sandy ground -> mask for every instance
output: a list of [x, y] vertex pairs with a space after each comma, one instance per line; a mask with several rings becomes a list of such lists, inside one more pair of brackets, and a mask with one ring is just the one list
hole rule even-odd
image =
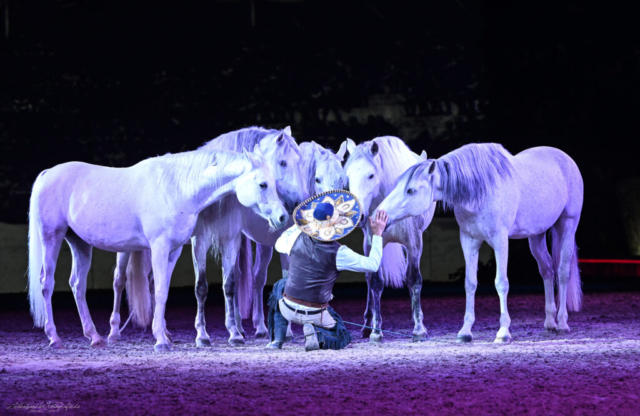
[[[498, 329], [499, 307], [496, 296], [478, 296], [474, 332], [476, 339], [471, 345], [451, 344], [463, 320], [464, 297], [423, 298], [426, 325], [434, 342], [412, 343], [410, 338], [387, 334], [382, 346], [371, 345], [353, 326], [354, 342], [346, 350], [305, 353], [302, 342], [295, 342], [276, 352], [264, 350], [265, 342], [248, 335], [246, 347], [227, 347], [221, 305], [207, 308], [208, 327], [214, 344], [211, 348], [195, 348], [194, 309], [182, 306], [168, 307], [167, 324], [175, 343], [171, 353], [153, 353], [153, 340], [148, 330], [127, 327], [119, 344], [105, 349], [90, 349], [89, 340], [82, 337], [76, 310], [54, 310], [59, 333], [65, 344], [64, 350], [50, 351], [43, 331], [34, 328], [26, 311], [0, 311], [0, 414], [26, 414], [34, 411], [67, 414], [157, 415], [190, 414], [256, 414], [260, 415], [327, 414], [451, 414], [462, 415], [497, 414], [640, 415], [640, 293], [586, 294], [584, 311], [570, 315], [571, 334], [562, 337], [543, 332], [543, 295], [512, 295], [509, 300], [513, 344], [495, 346], [492, 342]], [[409, 299], [383, 299], [384, 328], [411, 334]], [[343, 299], [332, 303], [345, 320], [361, 322], [365, 299]], [[108, 309], [94, 309], [93, 314], [100, 334], [108, 334]], [[252, 334], [250, 321], [245, 321], [245, 329]], [[294, 332], [300, 339], [301, 327], [294, 327]]]

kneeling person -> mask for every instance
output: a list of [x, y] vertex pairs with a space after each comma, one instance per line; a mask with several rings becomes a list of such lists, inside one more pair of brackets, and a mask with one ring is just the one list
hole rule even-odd
[[269, 326], [270, 342], [266, 348], [280, 349], [285, 338], [288, 322], [304, 325], [305, 347], [307, 351], [322, 349], [342, 349], [351, 342], [351, 336], [340, 317], [328, 304], [332, 297], [332, 288], [341, 271], [346, 270], [361, 272], [375, 272], [379, 269], [382, 255], [382, 240], [381, 236], [387, 221], [387, 215], [382, 210], [370, 222], [373, 233], [372, 246], [368, 257], [360, 255], [335, 241], [352, 232], [361, 216], [360, 205], [353, 195], [345, 191], [330, 191], [303, 202], [294, 212], [295, 225], [283, 233], [276, 243], [276, 250], [290, 256], [290, 264], [288, 278], [282, 279], [275, 284], [269, 300]]

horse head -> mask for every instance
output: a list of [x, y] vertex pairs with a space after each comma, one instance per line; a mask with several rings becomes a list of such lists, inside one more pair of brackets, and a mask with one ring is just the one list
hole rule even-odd
[[278, 229], [284, 227], [289, 219], [289, 215], [282, 202], [277, 192], [277, 186], [276, 181], [267, 161], [261, 151], [259, 145], [256, 145], [253, 153], [242, 150], [247, 163], [247, 167], [244, 172], [238, 179], [236, 183], [235, 190], [238, 201], [243, 205], [251, 209], [257, 214], [266, 219], [273, 228]]

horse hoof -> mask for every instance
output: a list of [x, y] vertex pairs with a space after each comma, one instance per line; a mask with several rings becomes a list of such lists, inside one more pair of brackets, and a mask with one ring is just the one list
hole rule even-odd
[[59, 340], [55, 341], [53, 341], [49, 344], [50, 348], [54, 349], [55, 350], [62, 349], [63, 347], [63, 345], [61, 341]]
[[555, 327], [545, 327], [544, 329], [549, 333], [553, 334], [557, 334], [558, 332], [557, 328]]
[[493, 343], [503, 343], [501, 344], [511, 343], [512, 341], [512, 339], [510, 335], [506, 336], [500, 337], [498, 337], [497, 336]]
[[291, 335], [289, 335], [285, 337], [285, 342], [295, 342], [295, 338]]
[[109, 344], [115, 344], [119, 342], [121, 338], [120, 335], [110, 335], [107, 340]]
[[557, 335], [566, 335], [570, 333], [570, 329], [569, 328], [565, 328], [563, 329], [557, 329]]
[[211, 341], [208, 339], [196, 339], [196, 346], [199, 347], [210, 347], [211, 345]]
[[372, 333], [369, 338], [370, 338], [370, 343], [376, 344], [380, 344], [382, 343], [383, 335], [381, 334]]
[[368, 328], [364, 328], [363, 330], [362, 328], [362, 337], [365, 338], [370, 337], [372, 330]]
[[424, 334], [413, 334], [412, 342], [423, 342], [427, 341], [427, 335], [426, 333]]
[[257, 331], [255, 334], [255, 338], [258, 339], [267, 338], [268, 336], [268, 332], [264, 331]]
[[171, 351], [171, 346], [168, 344], [156, 344], [154, 347], [154, 351], [157, 352], [166, 352]]
[[474, 340], [473, 339], [472, 335], [458, 335], [456, 341], [458, 343], [470, 343]]
[[92, 342], [91, 345], [92, 348], [103, 348], [107, 347], [107, 342], [102, 338]]
[[246, 345], [245, 344], [245, 342], [243, 338], [230, 338], [228, 342], [230, 346], [234, 347], [238, 347]]

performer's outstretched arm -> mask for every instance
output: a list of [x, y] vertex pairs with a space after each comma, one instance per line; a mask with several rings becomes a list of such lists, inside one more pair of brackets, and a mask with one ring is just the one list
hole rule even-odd
[[383, 249], [383, 243], [381, 235], [386, 225], [388, 218], [387, 214], [383, 211], [378, 211], [375, 219], [373, 218], [370, 219], [371, 227], [374, 234], [372, 241], [372, 246], [368, 257], [360, 255], [344, 245], [340, 247], [337, 253], [336, 262], [337, 269], [341, 271], [346, 270], [358, 272], [375, 272], [379, 269], [381, 261]]

